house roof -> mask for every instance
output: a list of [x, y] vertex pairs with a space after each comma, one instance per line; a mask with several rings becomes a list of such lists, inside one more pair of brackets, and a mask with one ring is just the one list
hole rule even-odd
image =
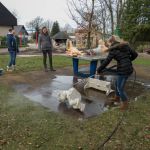
[[69, 37], [67, 33], [63, 31], [61, 32], [59, 32], [52, 37], [52, 38], [56, 40], [57, 39], [62, 40], [69, 39]]
[[0, 1], [0, 25], [3, 26], [16, 26], [17, 24], [17, 18], [3, 5]]
[[28, 35], [28, 33], [24, 26], [25, 25], [17, 25], [19, 26], [14, 26], [15, 33], [18, 35], [21, 33], [27, 35]]

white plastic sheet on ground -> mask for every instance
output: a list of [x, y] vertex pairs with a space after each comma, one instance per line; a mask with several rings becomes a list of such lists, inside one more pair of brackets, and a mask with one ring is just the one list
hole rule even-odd
[[[69, 106], [75, 109], [79, 109], [82, 113], [84, 111], [85, 107], [85, 103], [82, 102], [82, 98], [80, 93], [74, 88], [71, 88], [68, 90], [59, 91], [58, 98], [60, 102], [65, 102], [69, 104]], [[114, 91], [111, 88], [111, 82], [100, 80], [99, 79], [87, 78], [86, 81], [86, 83], [84, 87], [85, 95], [86, 93], [86, 89], [91, 88], [92, 88], [102, 91], [106, 92], [106, 95], [108, 95], [112, 92]]]
[[79, 109], [82, 113], [84, 111], [85, 107], [85, 103], [82, 102], [81, 98], [81, 94], [74, 88], [70, 88], [69, 90], [61, 91], [59, 92], [58, 97], [60, 102], [66, 102], [70, 105], [69, 106], [75, 109]]
[[114, 91], [111, 89], [111, 82], [101, 80], [97, 79], [89, 78], [86, 80], [86, 85], [84, 87], [85, 92], [87, 90], [85, 89], [92, 88], [102, 91], [106, 92], [106, 95], [108, 95], [112, 92]]

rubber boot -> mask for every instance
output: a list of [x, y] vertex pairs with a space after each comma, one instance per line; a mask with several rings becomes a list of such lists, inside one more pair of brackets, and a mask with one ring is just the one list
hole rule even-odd
[[48, 72], [48, 69], [46, 67], [44, 71], [47, 72]]
[[52, 56], [50, 56], [49, 59], [50, 71], [57, 71], [53, 68], [52, 61]]
[[57, 71], [55, 69], [51, 68], [50, 67], [50, 71]]
[[44, 66], [44, 71], [47, 72], [48, 72], [48, 69], [46, 63]]
[[109, 99], [113, 102], [121, 103], [120, 102], [120, 97], [119, 96], [115, 96], [115, 97]]
[[124, 101], [123, 101], [120, 107], [120, 110], [123, 111], [127, 110], [129, 106], [129, 104], [128, 100]]

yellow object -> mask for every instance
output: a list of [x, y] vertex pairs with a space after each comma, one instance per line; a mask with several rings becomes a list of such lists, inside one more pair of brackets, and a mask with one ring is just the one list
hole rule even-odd
[[72, 41], [68, 39], [66, 43], [66, 47], [67, 51], [70, 51], [71, 50], [73, 46]]
[[70, 56], [76, 56], [81, 55], [81, 53], [75, 46], [74, 48], [71, 40], [68, 40], [66, 44], [67, 54]]
[[105, 45], [105, 43], [101, 38], [98, 43], [100, 44], [98, 45]]

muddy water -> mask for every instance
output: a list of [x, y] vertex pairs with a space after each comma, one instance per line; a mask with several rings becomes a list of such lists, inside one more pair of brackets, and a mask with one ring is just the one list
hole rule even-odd
[[[81, 118], [85, 118], [95, 116], [99, 114], [100, 114], [106, 110], [105, 105], [108, 97], [106, 97], [105, 93], [95, 90], [92, 89], [88, 90], [86, 97], [85, 96], [84, 90], [83, 88], [85, 83], [84, 82], [80, 82], [74, 86], [74, 83], [78, 80], [72, 76], [55, 76], [55, 78], [51, 80], [50, 78], [44, 80], [44, 84], [42, 81], [42, 84], [35, 87], [34, 86], [33, 88], [31, 84], [18, 83], [14, 85], [14, 88], [20, 93], [21, 93], [30, 100], [41, 104], [41, 105], [50, 109], [50, 111], [58, 112], [70, 115], [74, 117]], [[73, 86], [78, 89], [79, 92], [83, 94], [83, 100], [86, 104], [86, 106], [84, 112], [82, 113], [77, 110], [71, 109], [73, 108], [68, 108], [66, 104], [62, 103], [60, 103], [57, 97], [60, 90], [67, 90]], [[143, 90], [143, 87], [139, 86], [136, 85], [136, 89], [134, 93], [132, 87], [132, 83], [128, 84], [127, 89], [129, 96], [135, 97], [139, 95], [139, 91]], [[113, 81], [115, 77], [109, 76], [103, 78], [108, 81]], [[79, 80], [77, 81], [81, 81], [83, 80]]]

